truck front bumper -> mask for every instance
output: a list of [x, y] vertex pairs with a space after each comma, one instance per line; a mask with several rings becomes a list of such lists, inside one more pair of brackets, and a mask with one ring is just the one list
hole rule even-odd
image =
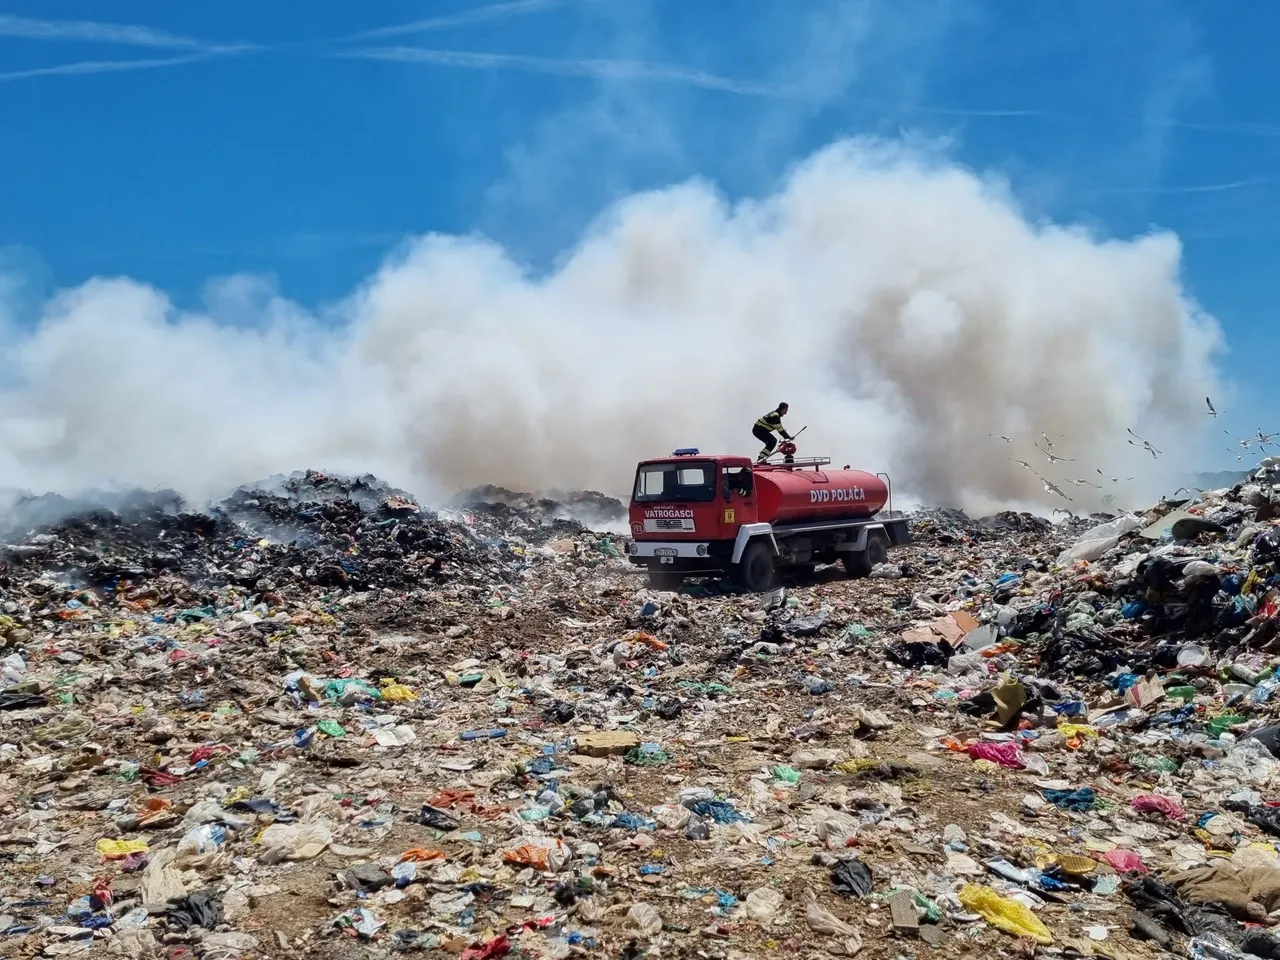
[[629, 547], [629, 556], [634, 559], [652, 558], [705, 559], [710, 555], [710, 545], [705, 542], [678, 541], [672, 542], [642, 541], [633, 541]]

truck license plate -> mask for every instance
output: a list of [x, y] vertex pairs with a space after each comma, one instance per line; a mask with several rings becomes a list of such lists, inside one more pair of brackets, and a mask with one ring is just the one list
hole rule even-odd
[[661, 563], [672, 563], [677, 555], [677, 550], [674, 548], [655, 548], [655, 554], [659, 559]]

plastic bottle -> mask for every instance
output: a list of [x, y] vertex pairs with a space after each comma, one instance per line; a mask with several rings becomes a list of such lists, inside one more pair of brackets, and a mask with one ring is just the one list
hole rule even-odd
[[1228, 669], [1229, 674], [1242, 682], [1255, 686], [1262, 678], [1262, 674], [1258, 671], [1254, 671], [1244, 664], [1234, 663]]
[[219, 824], [204, 824], [190, 830], [179, 843], [175, 854], [177, 858], [202, 855], [213, 851], [225, 841], [226, 829]]

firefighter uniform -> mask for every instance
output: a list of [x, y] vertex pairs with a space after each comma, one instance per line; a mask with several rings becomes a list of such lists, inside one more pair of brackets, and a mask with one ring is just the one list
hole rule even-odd
[[790, 436], [782, 425], [782, 413], [777, 410], [773, 410], [758, 419], [753, 428], [753, 435], [762, 442], [764, 446], [758, 457], [759, 462], [765, 460], [772, 452], [776, 445], [775, 432], [780, 433], [784, 437], [790, 439]]

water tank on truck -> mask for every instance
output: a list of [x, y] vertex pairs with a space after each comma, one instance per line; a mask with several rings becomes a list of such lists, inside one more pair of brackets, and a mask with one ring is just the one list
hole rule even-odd
[[889, 493], [886, 483], [874, 474], [858, 470], [802, 470], [785, 467], [765, 466], [755, 468], [760, 521], [775, 524], [787, 524], [858, 519], [874, 516], [886, 505]]

